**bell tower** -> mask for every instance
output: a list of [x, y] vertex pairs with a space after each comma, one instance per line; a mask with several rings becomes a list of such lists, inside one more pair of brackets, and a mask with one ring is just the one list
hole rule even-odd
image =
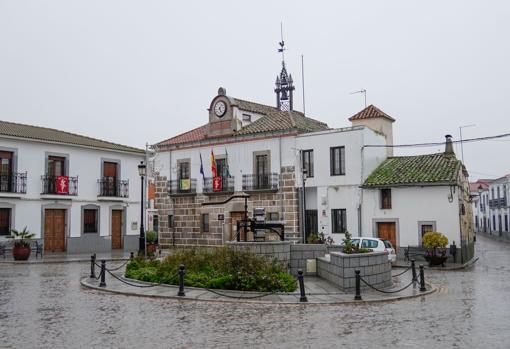
[[279, 43], [280, 48], [278, 50], [282, 55], [282, 68], [280, 73], [277, 77], [275, 83], [276, 87], [274, 91], [276, 95], [277, 108], [283, 111], [293, 111], [293, 92], [295, 88], [293, 82], [292, 75], [288, 74], [285, 66], [284, 55], [285, 50], [283, 36], [283, 30], [282, 32], [282, 39]]

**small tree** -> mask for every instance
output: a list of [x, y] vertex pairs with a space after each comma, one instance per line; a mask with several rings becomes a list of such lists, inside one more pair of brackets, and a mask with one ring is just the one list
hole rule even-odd
[[353, 253], [355, 249], [356, 246], [352, 243], [352, 236], [347, 230], [345, 233], [345, 237], [343, 240], [343, 252], [346, 253]]

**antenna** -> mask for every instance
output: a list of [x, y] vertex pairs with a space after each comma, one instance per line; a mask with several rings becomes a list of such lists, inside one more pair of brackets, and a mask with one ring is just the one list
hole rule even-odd
[[304, 57], [302, 53], [301, 57], [302, 69], [302, 82], [303, 106], [303, 114], [305, 114], [306, 116], [305, 99], [305, 86], [304, 69]]
[[365, 108], [367, 107], [367, 103], [366, 94], [367, 93], [366, 89], [362, 88], [364, 89], [358, 90], [360, 91], [355, 91], [350, 93], [351, 95], [354, 94], [360, 93], [364, 94], [364, 102]]

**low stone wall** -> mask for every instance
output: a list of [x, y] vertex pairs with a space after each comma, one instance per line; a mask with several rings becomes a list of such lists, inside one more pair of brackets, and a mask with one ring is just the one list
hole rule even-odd
[[270, 258], [275, 258], [283, 263], [290, 270], [291, 250], [291, 241], [276, 241], [254, 242], [232, 242], [228, 241], [230, 242], [225, 242], [225, 245], [236, 250], [247, 250], [252, 252], [255, 254], [263, 256]]
[[327, 252], [327, 246], [323, 244], [295, 244], [290, 246], [290, 264], [291, 268], [290, 270], [292, 275], [297, 275], [299, 269], [303, 270], [305, 275], [315, 275], [316, 273], [307, 271], [307, 259], [315, 259], [319, 257], [324, 257]]
[[[355, 269], [360, 270], [360, 275], [370, 284], [378, 288], [384, 288], [392, 285], [391, 270], [391, 265], [386, 252], [375, 252], [363, 254], [346, 254], [339, 252], [331, 252], [329, 258], [325, 257], [321, 257], [317, 258], [317, 275], [329, 281], [343, 289], [349, 291], [355, 289]], [[367, 287], [362, 281], [361, 287]]]

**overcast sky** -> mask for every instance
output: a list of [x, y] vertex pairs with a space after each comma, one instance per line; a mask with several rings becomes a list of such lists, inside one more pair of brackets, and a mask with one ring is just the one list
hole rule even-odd
[[[0, 0], [0, 119], [61, 129], [111, 141], [141, 147], [147, 142], [154, 143], [201, 125], [207, 122], [207, 109], [219, 86], [225, 87], [229, 96], [275, 105], [274, 81], [281, 67], [281, 57], [276, 52], [283, 20], [288, 72], [292, 73], [297, 88], [295, 109], [302, 109], [301, 53], [305, 60], [306, 105], [307, 115], [326, 122], [332, 127], [349, 126], [347, 118], [364, 107], [363, 96], [349, 93], [365, 87], [369, 104], [374, 104], [397, 120], [393, 127], [395, 144], [442, 141], [448, 132], [459, 139], [459, 126], [473, 124], [477, 126], [463, 129], [464, 139], [510, 132], [510, 4], [506, 1], [354, 1], [202, 1], [80, 1]], [[510, 172], [510, 138], [464, 145], [464, 155], [471, 179], [500, 176]], [[407, 149], [396, 154], [437, 152], [441, 147]]]

